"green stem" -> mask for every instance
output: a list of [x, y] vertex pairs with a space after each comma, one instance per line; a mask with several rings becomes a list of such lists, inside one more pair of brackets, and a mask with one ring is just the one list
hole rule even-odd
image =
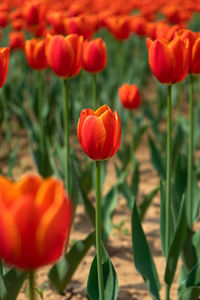
[[42, 176], [45, 176], [44, 163], [44, 134], [43, 117], [43, 113], [42, 115], [43, 107], [43, 94], [42, 77], [42, 72], [40, 71], [36, 72], [38, 73], [38, 115], [39, 133], [39, 140], [41, 152], [41, 172]]
[[64, 173], [65, 187], [68, 193], [70, 193], [69, 174], [69, 112], [68, 93], [68, 81], [69, 80], [65, 79], [63, 81], [63, 89], [64, 107], [63, 111], [64, 127], [64, 133], [65, 139], [64, 137], [65, 150], [64, 169]]
[[189, 108], [189, 140], [188, 159], [188, 205], [188, 217], [189, 215], [188, 224], [191, 229], [192, 229], [193, 223], [192, 209], [193, 209], [193, 165], [194, 140], [194, 116], [193, 97], [193, 77], [194, 76], [190, 75], [190, 89]]
[[170, 245], [170, 234], [171, 214], [171, 163], [171, 137], [171, 85], [169, 85], [168, 88], [167, 110], [167, 163], [166, 182], [166, 252], [168, 253]]
[[165, 293], [166, 291], [165, 296], [165, 300], [169, 300], [170, 298], [170, 286], [167, 284], [166, 283], [166, 288]]
[[96, 161], [96, 242], [97, 260], [97, 264], [98, 280], [99, 294], [99, 298], [100, 300], [104, 300], [104, 288], [103, 279], [102, 260], [102, 255], [101, 236], [101, 198], [100, 179], [101, 165], [101, 161]]
[[135, 142], [134, 138], [135, 140], [134, 132], [135, 132], [134, 128], [135, 124], [134, 119], [134, 114], [132, 111], [131, 115], [131, 119], [130, 117], [131, 121], [131, 125], [130, 123], [131, 127], [131, 136], [130, 151], [130, 159], [132, 159], [134, 155], [135, 146]]
[[98, 109], [97, 108], [97, 83], [96, 74], [93, 74], [93, 102], [94, 110]]
[[29, 274], [29, 300], [35, 300], [35, 293], [34, 289], [35, 279], [35, 275], [34, 271], [30, 271]]

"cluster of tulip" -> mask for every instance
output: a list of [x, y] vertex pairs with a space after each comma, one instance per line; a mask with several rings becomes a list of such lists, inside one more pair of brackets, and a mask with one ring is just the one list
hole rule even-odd
[[[108, 61], [108, 44], [100, 37], [93, 37], [99, 29], [106, 28], [118, 41], [128, 40], [132, 33], [146, 38], [149, 63], [152, 72], [159, 82], [168, 86], [167, 109], [167, 147], [166, 172], [159, 152], [149, 137], [151, 152], [156, 154], [152, 161], [167, 183], [161, 181], [161, 186], [152, 191], [138, 209], [135, 199], [138, 194], [136, 184], [137, 178], [133, 177], [134, 187], [130, 187], [126, 178], [131, 165], [133, 165], [133, 176], [139, 172], [135, 152], [138, 142], [149, 125], [144, 124], [145, 117], [149, 118], [156, 134], [160, 133], [158, 124], [162, 114], [155, 120], [153, 111], [149, 109], [148, 102], [141, 118], [135, 112], [141, 103], [140, 91], [132, 79], [118, 87], [118, 93], [121, 104], [127, 111], [122, 113], [131, 113], [133, 131], [129, 151], [123, 150], [119, 153], [120, 167], [116, 166], [117, 181], [111, 191], [123, 194], [127, 200], [128, 206], [132, 211], [132, 234], [134, 261], [137, 269], [144, 279], [153, 299], [160, 299], [158, 278], [155, 266], [140, 222], [155, 194], [161, 189], [161, 234], [163, 253], [166, 258], [165, 280], [166, 288], [166, 300], [170, 300], [170, 289], [173, 281], [178, 259], [181, 252], [183, 259], [182, 281], [180, 288], [180, 300], [196, 299], [200, 293], [199, 281], [194, 278], [194, 274], [200, 271], [198, 254], [196, 254], [199, 238], [192, 229], [199, 204], [199, 196], [194, 195], [195, 170], [194, 165], [194, 97], [193, 92], [194, 76], [200, 73], [199, 51], [200, 47], [200, 33], [186, 29], [194, 13], [199, 12], [200, 2], [194, 3], [188, 0], [183, 3], [178, 0], [170, 4], [166, 0], [153, 3], [149, 0], [139, 4], [137, 0], [127, 1], [123, 6], [121, 0], [110, 2], [101, 0], [93, 2], [89, 0], [79, 1], [41, 1], [3, 0], [0, 6], [0, 27], [2, 27], [2, 40], [7, 32], [7, 26], [12, 25], [7, 47], [0, 48], [0, 88], [4, 87], [8, 75], [9, 55], [16, 55], [14, 49], [23, 49], [29, 67], [37, 71], [39, 82], [37, 88], [38, 95], [36, 129], [32, 126], [30, 135], [36, 146], [32, 148], [40, 175], [26, 175], [16, 183], [0, 175], [0, 259], [0, 284], [8, 279], [7, 273], [14, 271], [8, 268], [9, 264], [23, 271], [23, 275], [18, 271], [12, 273], [12, 278], [16, 279], [16, 285], [12, 297], [5, 283], [6, 299], [15, 299], [28, 273], [29, 277], [29, 296], [31, 300], [35, 298], [34, 279], [34, 270], [46, 264], [54, 264], [49, 273], [49, 278], [59, 292], [63, 292], [79, 263], [71, 265], [75, 256], [79, 262], [96, 239], [96, 256], [92, 263], [88, 279], [87, 294], [88, 298], [94, 300], [116, 300], [118, 293], [118, 284], [115, 271], [103, 242], [111, 230], [110, 225], [116, 202], [111, 192], [101, 203], [101, 173], [102, 161], [110, 158], [118, 152], [122, 138], [124, 145], [123, 128], [118, 112], [114, 111], [106, 104], [100, 106], [97, 91], [97, 74], [104, 70]], [[93, 186], [87, 189], [84, 185], [85, 175], [79, 164], [80, 172], [76, 171], [77, 158], [73, 159], [73, 149], [70, 137], [72, 124], [70, 117], [72, 113], [70, 97], [69, 80], [75, 81], [82, 69], [92, 74], [94, 87], [92, 108], [81, 110], [77, 128], [77, 136], [83, 151], [88, 157], [96, 162], [96, 209], [87, 197]], [[188, 138], [188, 152], [187, 181], [184, 187], [176, 185], [178, 175], [183, 173], [182, 158], [178, 157], [176, 161], [177, 168], [173, 173], [172, 108], [172, 85], [184, 81], [189, 73], [190, 79], [189, 126], [185, 131]], [[61, 119], [60, 126], [55, 131], [61, 130], [61, 147], [59, 139], [48, 137], [49, 118], [45, 119], [45, 105], [51, 106], [50, 102], [46, 104], [41, 82], [47, 76], [42, 70], [48, 71], [48, 67], [60, 78], [63, 85], [63, 103], [57, 119]], [[83, 242], [78, 242], [66, 253], [70, 231], [76, 207], [76, 191], [81, 194], [86, 211], [95, 229]], [[55, 160], [50, 150], [55, 142]], [[64, 181], [64, 185], [57, 179], [50, 175], [56, 175]], [[145, 265], [141, 262], [143, 250], [145, 257]], [[163, 20], [156, 19], [160, 12], [163, 16]], [[106, 198], [111, 202], [103, 207]], [[58, 158], [61, 170], [57, 170]], [[186, 145], [183, 141], [179, 150]], [[134, 15], [132, 11], [137, 9], [138, 13]], [[20, 276], [25, 276], [18, 284]], [[81, 106], [87, 105], [85, 99]], [[63, 258], [57, 262], [63, 253]], [[28, 120], [29, 127], [32, 122]], [[121, 43], [116, 45], [121, 48]], [[173, 226], [171, 221], [174, 217]]]

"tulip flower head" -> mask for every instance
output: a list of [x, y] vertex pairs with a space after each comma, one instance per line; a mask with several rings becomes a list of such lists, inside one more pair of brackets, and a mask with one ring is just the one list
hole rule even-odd
[[134, 84], [130, 85], [125, 83], [119, 89], [119, 97], [122, 104], [124, 108], [131, 109], [135, 109], [139, 106], [141, 102], [141, 98], [140, 93], [138, 87]]
[[14, 31], [9, 34], [9, 45], [11, 50], [17, 49], [22, 50], [24, 50], [25, 40], [25, 38], [23, 32], [19, 31]]
[[101, 71], [105, 68], [107, 61], [107, 51], [106, 46], [104, 42], [100, 37], [89, 42], [87, 41], [84, 42], [83, 47], [83, 68], [87, 71], [92, 73], [96, 73]]
[[28, 175], [24, 176], [19, 182], [15, 183], [0, 175], [0, 257], [8, 263], [21, 269], [30, 270], [40, 267], [47, 264], [53, 263], [62, 255], [65, 245], [68, 241], [71, 223], [72, 208], [71, 203], [64, 190], [62, 183], [57, 179], [54, 178], [42, 179], [39, 175]]
[[149, 64], [152, 71], [155, 77], [162, 83], [167, 84], [171, 84], [179, 82], [184, 80], [188, 74], [189, 62], [189, 40], [183, 41], [178, 37], [177, 37], [170, 42], [166, 41], [167, 40], [158, 39], [154, 41], [148, 38], [146, 40], [149, 56]]
[[37, 70], [41, 70], [45, 69], [48, 65], [45, 52], [45, 40], [33, 39], [31, 40], [27, 40], [25, 43], [25, 53], [28, 63], [32, 68]]
[[107, 159], [113, 156], [118, 150], [120, 145], [121, 139], [121, 123], [117, 112], [115, 110], [114, 114], [107, 105], [104, 105], [95, 111], [91, 109], [84, 109], [81, 111], [80, 118], [78, 124], [77, 133], [79, 141], [83, 150], [87, 156], [94, 160], [102, 160]]
[[8, 72], [9, 64], [9, 48], [7, 47], [3, 48], [0, 48], [0, 89], [3, 86], [6, 80]]
[[82, 64], [82, 50], [83, 38], [76, 34], [72, 34], [65, 37], [61, 35], [52, 36], [48, 33], [46, 40], [46, 55], [48, 63], [51, 68], [55, 73], [57, 75], [64, 78], [68, 78], [77, 75], [80, 71]]

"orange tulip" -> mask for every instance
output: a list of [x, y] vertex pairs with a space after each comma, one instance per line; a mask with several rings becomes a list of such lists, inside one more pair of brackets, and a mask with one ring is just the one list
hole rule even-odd
[[130, 85], [125, 83], [119, 89], [119, 94], [120, 100], [124, 108], [131, 109], [135, 109], [139, 106], [141, 102], [141, 98], [140, 93], [138, 87], [134, 84]]
[[116, 111], [113, 113], [107, 105], [104, 105], [95, 111], [91, 109], [84, 109], [81, 111], [80, 118], [78, 124], [77, 133], [79, 141], [83, 150], [91, 159], [98, 160], [102, 160], [107, 159], [113, 156], [118, 150], [120, 145], [121, 139], [121, 125], [119, 117]]
[[169, 43], [169, 42], [165, 40], [160, 40], [158, 39], [153, 42], [148, 37], [146, 41], [149, 55], [149, 64], [152, 71], [155, 77], [162, 83], [167, 84], [171, 84], [179, 82], [184, 80], [188, 74], [189, 62], [189, 50], [188, 39], [184, 42], [178, 37], [174, 39]]
[[71, 203], [64, 190], [62, 183], [57, 179], [54, 178], [42, 179], [39, 175], [25, 175], [19, 182], [15, 183], [0, 175], [0, 257], [10, 264], [19, 268], [30, 270], [56, 261], [60, 257], [63, 252], [65, 245], [68, 241], [71, 223], [72, 208]]
[[48, 66], [46, 57], [45, 52], [45, 40], [33, 39], [31, 40], [27, 40], [25, 43], [25, 54], [29, 65], [34, 69], [38, 70], [42, 70], [46, 68]]
[[130, 18], [127, 16], [113, 16], [106, 19], [105, 22], [106, 27], [111, 31], [115, 38], [119, 39], [120, 40], [124, 40], [129, 38], [131, 31], [131, 27]]
[[89, 42], [87, 41], [84, 42], [83, 47], [83, 68], [87, 71], [92, 73], [96, 73], [101, 71], [105, 68], [107, 61], [107, 51], [106, 46], [104, 42], [100, 37]]
[[199, 56], [200, 46], [200, 33], [194, 32], [190, 30], [182, 29], [177, 32], [177, 35], [184, 41], [188, 39], [189, 41], [189, 73], [198, 74], [200, 73], [200, 60]]
[[9, 48], [5, 47], [6, 48], [0, 48], [0, 89], [3, 86], [6, 80], [8, 72], [9, 64]]
[[83, 38], [75, 34], [72, 34], [65, 37], [58, 35], [52, 36], [48, 34], [46, 40], [46, 54], [48, 63], [52, 70], [59, 76], [65, 78], [71, 77], [77, 75], [80, 71], [82, 64], [82, 52]]
[[23, 32], [18, 31], [14, 31], [9, 34], [9, 45], [11, 50], [18, 49], [19, 49], [23, 50], [24, 48], [25, 42], [25, 38]]

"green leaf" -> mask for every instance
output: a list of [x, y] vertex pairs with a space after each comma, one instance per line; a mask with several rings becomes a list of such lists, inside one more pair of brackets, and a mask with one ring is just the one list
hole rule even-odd
[[175, 172], [174, 183], [175, 189], [178, 195], [178, 198], [181, 199], [186, 190], [187, 182], [187, 158], [185, 154], [180, 153], [177, 158], [175, 166]]
[[62, 293], [68, 284], [77, 268], [91, 246], [94, 244], [95, 240], [95, 232], [92, 232], [87, 236], [85, 240], [81, 241], [77, 241], [72, 247], [67, 254], [63, 256], [50, 270], [48, 275], [51, 282], [55, 287], [58, 292]]
[[159, 150], [150, 136], [149, 136], [148, 140], [151, 152], [151, 159], [154, 167], [162, 178], [163, 179], [165, 179], [166, 175], [166, 173], [163, 161]]
[[150, 193], [146, 195], [141, 203], [140, 202], [138, 206], [140, 219], [141, 221], [143, 220], [148, 208], [152, 202], [153, 199], [156, 195], [160, 189], [160, 186], [157, 186], [157, 187], [153, 189]]
[[169, 250], [167, 258], [167, 263], [165, 271], [165, 281], [168, 285], [170, 287], [173, 281], [176, 269], [179, 256], [186, 238], [187, 230], [186, 214], [185, 209], [185, 198], [183, 195], [183, 197], [178, 218], [175, 232], [172, 243]]
[[112, 217], [115, 210], [116, 206], [118, 202], [118, 190], [116, 186], [113, 186], [113, 187], [102, 200], [102, 215], [103, 233], [103, 239], [104, 239], [108, 236], [112, 229]]
[[0, 299], [3, 300], [15, 300], [27, 276], [27, 273], [23, 271], [17, 271], [17, 270], [13, 268], [7, 272], [4, 276], [0, 277]]
[[[116, 273], [108, 254], [102, 242], [102, 263], [103, 271], [104, 291], [104, 298], [107, 300], [116, 300], [118, 295], [118, 281]], [[99, 300], [98, 278], [97, 269], [97, 257], [95, 256], [92, 263], [89, 274], [88, 278], [87, 287], [87, 298], [90, 300]]]
[[[199, 207], [200, 203], [200, 194], [199, 189], [198, 182], [195, 172], [193, 175], [193, 203], [192, 210], [193, 222], [195, 222], [198, 216]], [[188, 212], [187, 205], [191, 205], [190, 204], [188, 200], [188, 194], [186, 191], [186, 212]]]
[[134, 259], [135, 266], [137, 271], [140, 273], [144, 280], [148, 290], [153, 298], [154, 299], [160, 299], [159, 293], [160, 287], [159, 279], [153, 259], [142, 227], [140, 221], [137, 208], [136, 201], [134, 201], [131, 223], [132, 225], [132, 244]]
[[200, 295], [200, 263], [197, 263], [192, 269], [187, 276], [186, 280], [180, 285], [178, 293], [179, 297], [177, 298], [180, 300], [197, 300], [199, 295]]
[[127, 182], [123, 182], [125, 183], [121, 186], [119, 190], [122, 195], [123, 195], [126, 200], [128, 209], [131, 210], [133, 205], [133, 196], [131, 188], [128, 186]]

